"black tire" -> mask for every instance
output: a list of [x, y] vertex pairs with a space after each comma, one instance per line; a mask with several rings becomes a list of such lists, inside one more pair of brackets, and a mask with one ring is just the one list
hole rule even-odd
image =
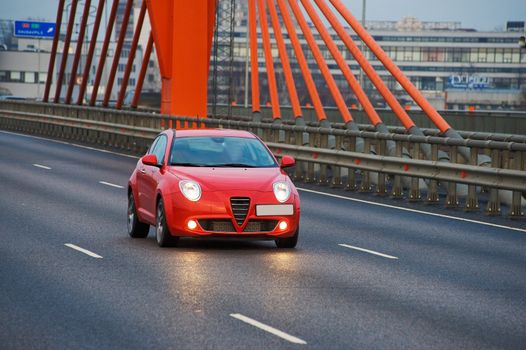
[[179, 237], [172, 236], [167, 225], [165, 212], [163, 200], [160, 199], [157, 206], [156, 221], [156, 238], [157, 242], [160, 247], [173, 247], [178, 245]]
[[138, 217], [134, 199], [133, 193], [130, 192], [128, 199], [127, 224], [128, 234], [133, 238], [146, 238], [149, 232], [150, 225], [144, 223], [140, 221]]
[[299, 225], [294, 235], [290, 237], [286, 238], [279, 238], [275, 240], [275, 243], [278, 248], [282, 248], [289, 249], [295, 248], [297, 244], [299, 235]]

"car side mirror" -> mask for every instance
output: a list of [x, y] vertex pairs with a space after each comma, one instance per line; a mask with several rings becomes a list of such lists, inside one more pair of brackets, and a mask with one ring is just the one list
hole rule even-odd
[[284, 155], [281, 159], [280, 167], [283, 169], [283, 168], [287, 168], [295, 166], [296, 163], [294, 158], [292, 156]]
[[148, 154], [144, 156], [143, 156], [141, 160], [143, 164], [150, 166], [158, 166], [158, 160], [155, 154]]

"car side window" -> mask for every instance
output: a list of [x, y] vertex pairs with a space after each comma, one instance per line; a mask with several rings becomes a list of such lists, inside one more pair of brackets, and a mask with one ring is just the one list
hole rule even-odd
[[160, 135], [162, 136], [159, 136], [153, 147], [151, 151], [151, 154], [155, 154], [157, 158], [159, 164], [162, 164], [164, 159], [167, 143], [167, 137], [164, 135]]
[[162, 136], [158, 136], [152, 143], [146, 153], [147, 154], [154, 154], [153, 151], [153, 150], [155, 147], [157, 143], [161, 137]]

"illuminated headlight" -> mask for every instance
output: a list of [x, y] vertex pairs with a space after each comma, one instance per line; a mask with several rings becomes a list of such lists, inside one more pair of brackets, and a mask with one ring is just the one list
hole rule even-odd
[[198, 183], [193, 181], [188, 180], [184, 180], [179, 182], [179, 186], [181, 191], [185, 197], [189, 200], [194, 202], [199, 200], [201, 196], [201, 189]]
[[283, 203], [287, 201], [289, 199], [291, 192], [289, 185], [285, 182], [277, 182], [273, 184], [273, 190], [276, 198], [279, 202]]

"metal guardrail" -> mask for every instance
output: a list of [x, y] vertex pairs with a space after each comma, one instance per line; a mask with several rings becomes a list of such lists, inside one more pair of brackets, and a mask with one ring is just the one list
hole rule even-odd
[[[479, 194], [476, 189], [481, 187], [488, 192], [487, 215], [501, 215], [502, 190], [509, 190], [509, 216], [513, 218], [523, 218], [522, 197], [526, 190], [526, 143], [473, 139], [460, 140], [433, 136], [404, 135], [396, 132], [387, 134], [363, 130], [358, 131], [330, 128], [251, 122], [239, 120], [179, 118], [156, 114], [82, 107], [64, 109], [61, 105], [10, 103], [0, 103], [0, 128], [32, 133], [121, 149], [141, 155], [155, 136], [161, 129], [172, 126], [219, 127], [248, 130], [260, 135], [278, 157], [287, 154], [295, 156], [298, 163], [292, 176], [298, 181], [311, 182], [365, 192], [374, 192], [379, 195], [390, 195], [395, 198], [403, 198], [405, 190], [410, 201], [424, 201], [431, 204], [440, 202], [440, 188], [446, 188], [445, 203], [447, 207], [459, 207], [459, 183], [466, 187], [465, 210], [479, 210]], [[458, 147], [470, 147], [471, 163], [466, 165], [458, 155]], [[423, 142], [431, 145], [432, 160], [424, 160], [419, 146]], [[491, 155], [491, 163], [484, 167], [476, 165], [480, 154]], [[440, 161], [439, 151], [448, 153], [451, 163]], [[387, 151], [388, 142], [395, 145], [395, 154], [389, 155]], [[356, 147], [358, 139], [363, 142], [363, 151], [358, 151]], [[334, 149], [328, 148], [332, 137]], [[425, 185], [426, 198], [421, 197]], [[426, 179], [426, 184], [418, 179]]]

